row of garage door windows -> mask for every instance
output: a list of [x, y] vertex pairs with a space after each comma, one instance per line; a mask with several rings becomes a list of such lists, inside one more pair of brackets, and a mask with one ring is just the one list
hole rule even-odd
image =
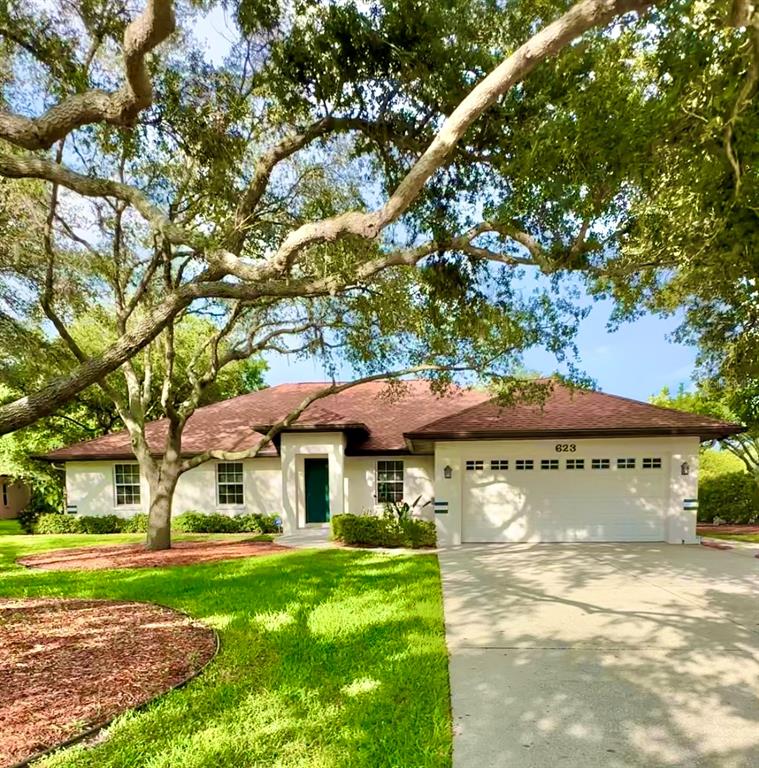
[[[659, 457], [643, 457], [641, 461], [641, 469], [661, 469], [663, 460]], [[611, 468], [611, 460], [607, 458], [594, 458], [589, 461], [591, 469], [603, 470]], [[535, 466], [535, 459], [516, 459], [514, 463], [515, 469], [522, 471], [533, 470]], [[616, 463], [616, 469], [635, 469], [638, 461], [634, 458], [617, 458]], [[560, 470], [560, 459], [540, 459], [540, 470]], [[491, 471], [509, 470], [509, 459], [491, 459], [489, 463]], [[585, 470], [585, 459], [565, 459], [565, 469], [570, 470]], [[465, 466], [467, 471], [481, 471], [485, 469], [485, 460], [467, 460]]]

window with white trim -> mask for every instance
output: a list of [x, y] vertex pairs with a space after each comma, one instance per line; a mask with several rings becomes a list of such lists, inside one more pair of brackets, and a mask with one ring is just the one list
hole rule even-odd
[[591, 466], [592, 469], [610, 469], [610, 459], [606, 458], [596, 458], [592, 459]]
[[140, 505], [141, 501], [140, 476], [139, 465], [135, 464], [114, 464], [114, 473], [115, 502], [116, 506], [135, 506]]
[[541, 470], [559, 470], [559, 459], [541, 459]]
[[380, 503], [389, 503], [402, 501], [404, 496], [404, 465], [403, 461], [394, 460], [392, 461], [377, 461], [377, 501]]
[[662, 466], [662, 459], [659, 457], [644, 457], [642, 460], [642, 469], [660, 469]]
[[566, 459], [566, 470], [584, 470], [585, 466], [585, 462], [584, 459]]
[[491, 459], [490, 464], [490, 469], [495, 471], [502, 470], [508, 470], [509, 466], [509, 461], [506, 459]]
[[465, 464], [466, 471], [479, 471], [484, 469], [484, 460], [467, 460]]
[[515, 463], [516, 470], [534, 470], [534, 461], [531, 459], [517, 459]]
[[244, 493], [243, 462], [219, 462], [216, 466], [217, 498], [217, 502], [219, 506], [240, 506], [244, 505]]
[[636, 462], [635, 458], [618, 458], [616, 463], [617, 469], [635, 469], [636, 466]]

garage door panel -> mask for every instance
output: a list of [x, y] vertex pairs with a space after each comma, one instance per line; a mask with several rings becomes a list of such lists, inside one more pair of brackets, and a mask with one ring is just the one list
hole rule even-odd
[[656, 541], [664, 539], [664, 513], [667, 503], [667, 482], [661, 470], [648, 475], [614, 469], [594, 472], [587, 470], [583, 472], [540, 470], [521, 472], [471, 472], [465, 477], [464, 498], [463, 540], [468, 542], [563, 541]]

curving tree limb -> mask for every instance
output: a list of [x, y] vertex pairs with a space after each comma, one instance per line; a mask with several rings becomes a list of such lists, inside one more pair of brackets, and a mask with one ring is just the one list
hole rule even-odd
[[19, 147], [32, 150], [48, 149], [56, 142], [83, 125], [101, 122], [128, 127], [133, 125], [139, 113], [152, 104], [153, 89], [144, 57], [174, 32], [175, 19], [172, 0], [147, 0], [144, 11], [128, 25], [124, 33], [123, 48], [125, 84], [113, 93], [94, 88], [68, 97], [37, 118], [0, 112], [0, 137]]

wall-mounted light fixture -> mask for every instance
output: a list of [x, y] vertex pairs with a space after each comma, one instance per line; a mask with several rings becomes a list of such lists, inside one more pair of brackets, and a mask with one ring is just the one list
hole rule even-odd
[[446, 479], [451, 479], [452, 477], [452, 471], [453, 471], [450, 465], [446, 465], [443, 471], [445, 480]]
[[689, 475], [690, 471], [689, 463], [684, 461], [681, 465], [681, 476], [685, 476]]

